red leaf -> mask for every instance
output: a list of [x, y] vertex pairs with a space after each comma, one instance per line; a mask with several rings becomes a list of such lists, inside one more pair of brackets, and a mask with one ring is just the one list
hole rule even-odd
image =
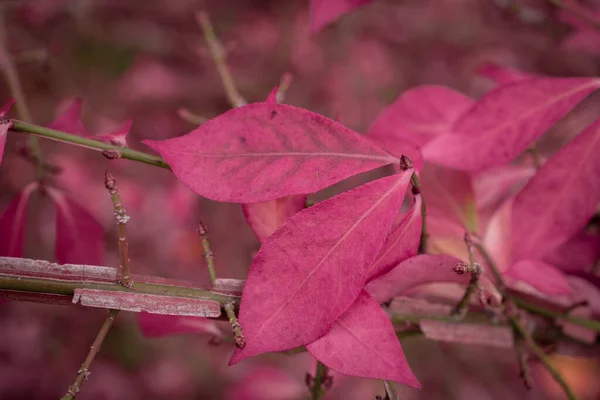
[[261, 202], [291, 195], [313, 193], [351, 176], [392, 163], [397, 164], [398, 160], [340, 124], [313, 112], [288, 105], [263, 102], [251, 104], [231, 110], [205, 123], [187, 135], [163, 141], [143, 141], [149, 146], [160, 153], [170, 165], [175, 175], [192, 190], [205, 197], [219, 201], [250, 203]]
[[366, 287], [367, 292], [373, 296], [379, 303], [387, 301], [417, 286], [429, 283], [440, 282], [445, 282], [468, 283], [470, 279], [469, 274], [458, 275], [453, 271], [453, 267], [461, 261], [453, 257], [445, 255], [439, 254], [432, 255], [428, 254], [422, 254], [410, 258], [402, 262], [392, 270], [379, 278], [369, 283]]
[[531, 286], [540, 292], [547, 295], [565, 295], [570, 293], [570, 285], [565, 275], [553, 266], [540, 261], [528, 260], [521, 260], [512, 265], [509, 269], [504, 272], [504, 276], [515, 281], [521, 281]]
[[343, 193], [304, 210], [290, 218], [285, 224], [266, 240], [253, 261], [243, 292], [239, 317], [247, 342], [243, 351], [236, 351], [229, 364], [234, 364], [244, 359], [264, 352], [286, 350], [310, 343], [327, 332], [335, 320], [352, 304], [365, 284], [368, 268], [381, 248], [402, 202], [412, 171], [408, 170], [402, 173], [377, 180]]
[[474, 105], [475, 101], [466, 95], [443, 86], [433, 85], [426, 85], [411, 89], [405, 92], [396, 100], [382, 111], [370, 127], [369, 134], [376, 137], [384, 137], [388, 136], [408, 139], [422, 147], [438, 135], [448, 133], [454, 122]]
[[347, 375], [370, 378], [395, 381], [416, 388], [421, 386], [408, 365], [401, 346], [389, 317], [376, 301], [363, 290], [360, 295], [352, 305], [341, 317], [337, 319], [330, 331], [320, 338], [307, 346], [310, 353], [318, 360], [333, 370]]
[[263, 242], [266, 238], [272, 234], [292, 216], [306, 207], [306, 200], [307, 196], [303, 195], [290, 196], [262, 203], [248, 204], [243, 204], [242, 207], [248, 223], [256, 235], [260, 242]]
[[31, 183], [24, 188], [13, 200], [6, 209], [0, 216], [0, 256], [15, 257], [23, 257], [24, 253], [25, 230], [27, 223], [27, 208], [31, 193], [38, 188], [38, 183]]
[[8, 131], [12, 125], [11, 121], [6, 119], [6, 115], [10, 110], [10, 109], [14, 103], [14, 99], [10, 99], [0, 110], [0, 163], [1, 163], [3, 156], [7, 135]]
[[196, 333], [205, 333], [219, 338], [223, 336], [215, 321], [211, 319], [200, 317], [179, 316], [152, 314], [145, 312], [137, 313], [137, 319], [142, 333], [145, 337], [154, 338], [174, 335]]
[[421, 212], [422, 196], [416, 195], [413, 207], [404, 215], [399, 224], [390, 234], [386, 240], [381, 251], [374, 262], [369, 269], [369, 276], [368, 280], [374, 279], [389, 271], [400, 262], [417, 254], [420, 244], [422, 225], [422, 217]]
[[58, 116], [55, 120], [47, 125], [48, 128], [66, 132], [80, 136], [89, 136], [81, 120], [81, 113], [83, 100], [80, 98], [75, 98], [63, 113]]
[[104, 233], [103, 228], [90, 213], [76, 202], [57, 189], [53, 188], [47, 188], [48, 193], [56, 205], [56, 255], [59, 262], [63, 264], [68, 263], [76, 263], [96, 265], [104, 265]]
[[425, 160], [449, 167], [469, 171], [478, 171], [507, 163], [521, 153], [588, 95], [600, 87], [600, 79], [588, 78], [533, 78], [498, 87], [484, 96], [452, 126], [452, 134], [443, 135], [429, 143], [423, 149]]
[[598, 119], [544, 164], [516, 197], [513, 209], [512, 230], [515, 259], [537, 259], [566, 241], [583, 227], [594, 214], [600, 199], [600, 131], [600, 119]]
[[310, 24], [311, 32], [315, 33], [319, 31], [327, 25], [333, 22], [342, 15], [362, 5], [367, 3], [372, 0], [310, 0]]

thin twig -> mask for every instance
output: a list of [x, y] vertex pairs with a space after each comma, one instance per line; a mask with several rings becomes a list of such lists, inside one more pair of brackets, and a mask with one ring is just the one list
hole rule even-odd
[[181, 108], [177, 110], [177, 112], [178, 116], [182, 119], [194, 125], [200, 125], [208, 121], [208, 118], [198, 115], [194, 114], [192, 111], [187, 108]]
[[198, 232], [200, 236], [202, 243], [205, 259], [210, 276], [211, 282], [214, 285], [216, 278], [216, 272], [214, 264], [214, 255], [211, 249], [211, 247], [206, 226], [200, 221], [198, 228]]
[[116, 317], [119, 312], [118, 310], [110, 310], [105, 320], [101, 326], [86, 358], [78, 371], [74, 384], [70, 386], [65, 395], [60, 400], [72, 400], [76, 397], [84, 380], [88, 379], [90, 375], [90, 367], [100, 349], [101, 346]]
[[383, 381], [386, 392], [386, 399], [393, 400], [400, 400], [400, 398], [395, 386], [393, 382], [385, 380]]
[[483, 272], [483, 269], [479, 263], [475, 262], [475, 258], [473, 248], [473, 244], [469, 234], [467, 232], [464, 237], [465, 243], [467, 247], [469, 255], [469, 263], [460, 263], [454, 267], [454, 271], [458, 274], [471, 273], [471, 278], [463, 296], [452, 312], [452, 315], [462, 319], [466, 315], [472, 294], [477, 290], [480, 295], [480, 302], [485, 306], [485, 301], [483, 298], [483, 289], [479, 280], [480, 277]]
[[118, 241], [120, 260], [120, 268], [121, 274], [120, 283], [124, 286], [128, 288], [132, 287], [133, 283], [130, 268], [128, 250], [128, 242], [126, 232], [126, 225], [130, 218], [127, 214], [121, 200], [120, 194], [114, 178], [108, 171], [105, 174], [105, 186], [109, 192], [114, 206], [114, 212], [118, 228]]
[[520, 376], [524, 384], [527, 389], [532, 389], [532, 380], [530, 371], [527, 362], [527, 355], [526, 350], [524, 344], [524, 340], [521, 336], [515, 337], [515, 344], [520, 370]]
[[311, 394], [311, 400], [320, 400], [325, 391], [324, 387], [329, 382], [327, 381], [331, 379], [328, 375], [328, 367], [322, 363], [318, 361], [317, 365], [314, 379], [312, 379]]
[[231, 325], [235, 340], [236, 347], [242, 349], [245, 347], [246, 343], [242, 328], [235, 314], [235, 305], [232, 301], [224, 305], [224, 309]]
[[221, 79], [227, 97], [232, 107], [239, 107], [247, 104], [247, 102], [240, 94], [237, 89], [234, 81], [226, 63], [226, 52], [216, 35], [207, 13], [203, 12], [196, 12], [196, 19], [203, 31], [204, 37], [211, 55]]

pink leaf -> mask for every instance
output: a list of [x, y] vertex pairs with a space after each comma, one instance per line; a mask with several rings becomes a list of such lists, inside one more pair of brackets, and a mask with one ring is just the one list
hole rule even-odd
[[408, 171], [371, 182], [310, 207], [293, 216], [279, 229], [264, 242], [253, 262], [243, 291], [239, 319], [243, 327], [247, 342], [243, 351], [236, 351], [230, 362], [234, 364], [244, 359], [264, 352], [286, 350], [310, 343], [327, 332], [335, 320], [352, 304], [365, 284], [368, 268], [381, 248], [401, 204], [412, 173]]
[[600, 128], [600, 119], [598, 119], [544, 164], [516, 197], [513, 209], [513, 235], [515, 259], [537, 259], [566, 241], [584, 226], [593, 215], [600, 200]]
[[390, 234], [386, 240], [381, 251], [374, 262], [369, 269], [369, 280], [374, 279], [387, 272], [397, 265], [400, 262], [417, 254], [420, 244], [422, 224], [421, 208], [422, 200], [422, 196], [416, 195], [413, 207], [404, 215], [399, 224]]
[[600, 257], [600, 234], [582, 231], [575, 235], [566, 242], [549, 252], [543, 257], [543, 261], [555, 266], [564, 271], [589, 271], [595, 264]]
[[476, 103], [473, 99], [447, 87], [434, 85], [427, 85], [411, 89], [405, 92], [394, 102], [383, 110], [369, 128], [369, 136], [380, 137], [390, 137], [408, 139], [420, 146], [423, 146], [438, 135], [448, 133], [455, 121]]
[[348, 310], [337, 319], [330, 331], [320, 338], [307, 346], [310, 353], [318, 360], [333, 370], [348, 375], [369, 378], [389, 380], [405, 384], [411, 387], [420, 388], [420, 384], [408, 365], [401, 346], [389, 317], [377, 302], [363, 290], [360, 295]]
[[246, 370], [243, 378], [240, 382], [229, 385], [225, 399], [240, 400], [297, 400], [303, 397], [307, 390], [305, 384], [294, 376], [287, 372], [284, 368], [266, 365], [254, 366], [250, 371]]
[[387, 301], [417, 286], [429, 283], [440, 282], [445, 282], [468, 283], [470, 278], [468, 274], [458, 275], [453, 271], [453, 267], [461, 261], [453, 257], [440, 254], [433, 255], [427, 254], [422, 254], [410, 258], [402, 262], [397, 266], [386, 274], [371, 282], [365, 288], [379, 303]]
[[14, 103], [14, 99], [10, 99], [0, 110], [0, 163], [1, 163], [3, 156], [7, 135], [8, 131], [12, 126], [12, 122], [6, 118], [6, 114], [10, 111], [11, 108]]
[[398, 160], [340, 124], [313, 112], [292, 106], [265, 102], [251, 104], [231, 110], [205, 123], [187, 135], [163, 141], [143, 141], [149, 146], [160, 153], [170, 165], [174, 173], [183, 183], [202, 196], [219, 201], [250, 203], [260, 202], [297, 194], [313, 193], [351, 176], [389, 164], [398, 162]]
[[512, 329], [508, 325], [497, 326], [481, 323], [463, 323], [429, 320], [421, 320], [420, 327], [425, 337], [432, 340], [453, 343], [461, 343], [471, 345], [479, 345], [510, 349], [514, 347], [514, 337]]
[[369, 140], [395, 157], [400, 159], [402, 155], [409, 157], [417, 171], [421, 171], [423, 167], [423, 157], [419, 146], [408, 138], [399, 138], [391, 136], [366, 136]]
[[504, 274], [505, 278], [523, 282], [531, 286], [540, 292], [547, 295], [565, 295], [570, 293], [570, 285], [565, 275], [553, 266], [540, 261], [528, 260], [521, 260], [512, 265]]
[[327, 25], [333, 22], [342, 15], [358, 7], [371, 1], [372, 0], [310, 0], [310, 22], [311, 32], [315, 33], [319, 31]]
[[505, 200], [519, 189], [535, 174], [536, 170], [533, 166], [513, 165], [504, 165], [475, 174], [472, 179], [474, 192], [475, 192], [476, 208], [481, 209], [488, 207], [494, 207]]
[[223, 336], [215, 321], [211, 319], [200, 317], [178, 316], [164, 315], [142, 312], [137, 314], [137, 317], [141, 332], [146, 337], [153, 338], [183, 334], [198, 334], [205, 333], [219, 338]]
[[83, 100], [80, 98], [75, 98], [63, 113], [58, 116], [55, 120], [47, 125], [48, 128], [66, 132], [80, 136], [89, 136], [81, 120], [81, 113]]
[[452, 126], [452, 134], [443, 135], [429, 143], [423, 149], [425, 160], [449, 167], [469, 171], [478, 171], [507, 163], [525, 150], [559, 120], [588, 95], [600, 87], [600, 79], [588, 78], [533, 78], [498, 87], [484, 96]]
[[247, 221], [256, 235], [260, 242], [263, 242], [266, 238], [272, 234], [292, 216], [306, 207], [306, 195], [298, 195], [296, 196], [290, 196], [261, 203], [249, 204], [243, 204], [242, 206]]
[[60, 263], [76, 263], [98, 265], [104, 265], [104, 233], [103, 228], [90, 213], [75, 201], [71, 199], [62, 192], [54, 188], [47, 188], [48, 193], [56, 205], [56, 254], [57, 258]]
[[24, 188], [13, 200], [5, 211], [0, 216], [0, 256], [15, 257], [23, 257], [24, 253], [25, 231], [27, 223], [27, 208], [31, 193], [38, 188], [38, 183], [31, 183]]
[[127, 147], [127, 142], [126, 138], [130, 131], [133, 124], [133, 119], [127, 119], [123, 124], [114, 131], [110, 133], [92, 136], [93, 139], [98, 140], [104, 141], [117, 146], [122, 147]]
[[534, 75], [525, 73], [514, 68], [500, 66], [491, 62], [486, 62], [481, 65], [477, 68], [475, 72], [476, 74], [487, 78], [496, 82], [501, 85], [510, 83], [525, 79], [534, 77]]

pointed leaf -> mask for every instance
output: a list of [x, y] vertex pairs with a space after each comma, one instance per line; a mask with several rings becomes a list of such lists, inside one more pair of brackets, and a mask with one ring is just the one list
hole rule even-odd
[[68, 263], [76, 263], [96, 265], [104, 265], [104, 233], [103, 228], [89, 212], [76, 202], [57, 189], [53, 188], [48, 188], [48, 193], [56, 205], [56, 256], [59, 262], [63, 264]]
[[468, 274], [458, 275], [453, 271], [453, 267], [462, 261], [450, 256], [439, 254], [432, 255], [428, 254], [422, 254], [410, 258], [402, 262], [392, 270], [375, 280], [369, 283], [366, 287], [367, 292], [373, 296], [380, 303], [385, 302], [417, 286], [429, 283], [440, 282], [445, 282], [468, 283], [470, 278]]
[[154, 338], [183, 334], [196, 334], [205, 333], [219, 338], [223, 336], [215, 321], [211, 319], [201, 317], [181, 316], [164, 315], [158, 314], [152, 314], [145, 312], [137, 313], [137, 317], [141, 332], [145, 337]]
[[416, 171], [421, 171], [423, 167], [423, 157], [419, 146], [414, 142], [409, 139], [390, 136], [374, 136], [370, 135], [366, 138], [395, 157], [399, 159], [404, 155], [410, 158]]
[[426, 145], [422, 151], [426, 160], [449, 167], [469, 171], [478, 171], [505, 164], [521, 153], [588, 95], [600, 87], [600, 79], [588, 78], [531, 78], [496, 88], [483, 97], [453, 125], [451, 134], [440, 136]]
[[512, 265], [503, 275], [511, 280], [523, 282], [531, 286], [540, 292], [547, 295], [566, 295], [570, 293], [570, 285], [565, 275], [552, 265], [540, 261], [528, 260], [521, 260]]
[[81, 98], [75, 98], [63, 113], [58, 116], [55, 120], [47, 125], [48, 128], [66, 132], [80, 136], [87, 136], [88, 134], [81, 120], [81, 113], [83, 101]]
[[149, 146], [160, 153], [170, 165], [175, 175], [192, 190], [205, 197], [219, 201], [250, 203], [260, 202], [297, 194], [306, 194], [315, 192], [356, 174], [399, 161], [341, 124], [313, 112], [292, 106], [265, 102], [251, 104], [231, 110], [205, 123], [187, 135], [163, 141], [143, 141]]
[[310, 353], [318, 360], [333, 370], [348, 375], [369, 378], [389, 380], [405, 384], [411, 387], [420, 388], [420, 384], [408, 365], [401, 346], [389, 317], [377, 302], [363, 290], [360, 295], [352, 305], [341, 317], [337, 319], [330, 331], [320, 338], [306, 347]]
[[487, 78], [494, 81], [499, 84], [506, 84], [534, 77], [534, 75], [525, 73], [514, 68], [506, 67], [501, 66], [491, 62], [486, 62], [479, 66], [476, 70], [476, 74]]
[[306, 200], [307, 196], [303, 195], [291, 196], [266, 202], [251, 204], [244, 204], [242, 205], [245, 216], [248, 223], [261, 243], [263, 241], [272, 234], [292, 216], [306, 207]]
[[354, 301], [365, 284], [368, 268], [381, 248], [402, 202], [412, 171], [407, 171], [371, 182], [310, 207], [291, 217], [285, 224], [266, 240], [253, 261], [243, 292], [240, 308], [239, 319], [243, 327], [247, 343], [243, 351], [236, 351], [230, 361], [231, 365], [251, 356], [270, 351], [283, 351], [310, 343], [327, 332], [333, 323]]
[[342, 15], [358, 7], [371, 1], [372, 0], [310, 0], [310, 24], [311, 32], [316, 33], [329, 24], [333, 22]]
[[12, 127], [12, 122], [6, 118], [6, 114], [10, 111], [11, 108], [14, 103], [14, 99], [10, 99], [0, 110], [0, 164], [1, 164], [3, 156], [8, 130]]
[[455, 121], [475, 104], [474, 100], [463, 94], [444, 86], [434, 85], [426, 85], [411, 89], [405, 92], [396, 100], [382, 111], [370, 127], [369, 136], [382, 137], [390, 136], [397, 138], [406, 138], [421, 146], [427, 143], [438, 135], [448, 133]]
[[122, 147], [127, 147], [127, 136], [129, 133], [133, 124], [133, 119], [127, 119], [124, 123], [111, 133], [92, 136], [93, 139], [98, 140], [104, 141], [117, 146]]
[[24, 253], [25, 231], [27, 223], [27, 209], [30, 196], [38, 187], [38, 183], [31, 183], [24, 188], [13, 200], [6, 209], [0, 216], [0, 256], [15, 257], [23, 257]]
[[390, 270], [404, 260], [417, 254], [420, 244], [422, 225], [422, 217], [421, 213], [422, 197], [417, 194], [413, 207], [404, 215], [399, 224], [390, 234], [386, 240], [381, 251], [374, 262], [369, 269], [369, 276], [368, 280], [373, 280]]
[[515, 259], [537, 259], [566, 241], [584, 226], [593, 215], [600, 200], [600, 127], [600, 119], [598, 119], [566, 146], [544, 164], [516, 197], [513, 209], [513, 235]]

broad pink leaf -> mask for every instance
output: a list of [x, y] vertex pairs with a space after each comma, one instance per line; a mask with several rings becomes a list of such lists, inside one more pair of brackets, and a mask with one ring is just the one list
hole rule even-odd
[[428, 254], [422, 254], [410, 258], [400, 263], [393, 269], [367, 285], [366, 290], [370, 294], [379, 302], [385, 302], [417, 286], [429, 283], [440, 282], [445, 282], [468, 283], [470, 278], [468, 274], [458, 275], [453, 271], [453, 267], [462, 261], [451, 256], [439, 254], [432, 255]]
[[600, 128], [600, 119], [598, 119], [544, 164], [516, 197], [513, 209], [513, 235], [515, 259], [537, 259], [566, 241], [584, 226], [593, 215], [600, 200]]
[[283, 368], [263, 364], [254, 367], [249, 371], [246, 370], [242, 381], [228, 385], [227, 394], [222, 398], [236, 400], [297, 400], [301, 398], [305, 395], [307, 390], [304, 382], [298, 379]]
[[507, 163], [525, 150], [559, 120], [588, 95], [600, 87], [600, 79], [592, 78], [533, 78], [523, 80], [496, 88], [483, 97], [453, 125], [451, 134], [440, 136], [426, 145], [423, 149], [425, 160], [449, 167], [467, 171], [479, 171]]
[[386, 240], [381, 251], [374, 262], [369, 268], [369, 276], [368, 280], [373, 280], [390, 270], [402, 261], [417, 254], [420, 244], [422, 225], [422, 218], [421, 211], [422, 199], [421, 195], [417, 195], [413, 206], [402, 218], [399, 224], [390, 234]]
[[504, 201], [518, 190], [535, 174], [536, 170], [533, 166], [517, 165], [504, 165], [475, 174], [472, 178], [476, 207], [479, 210], [489, 207], [493, 207]]
[[549, 252], [543, 257], [543, 261], [555, 266], [564, 271], [589, 271], [595, 264], [600, 257], [600, 234], [582, 231], [575, 235], [566, 242]]
[[58, 116], [55, 120], [47, 125], [48, 128], [66, 132], [80, 136], [87, 136], [88, 133], [81, 120], [81, 113], [83, 102], [82, 98], [75, 98], [63, 113]]
[[416, 171], [421, 171], [423, 167], [423, 157], [419, 146], [409, 139], [390, 136], [374, 136], [370, 135], [366, 137], [376, 145], [385, 150], [395, 157], [399, 159], [404, 155], [410, 158]]
[[75, 201], [59, 190], [54, 188], [47, 188], [48, 193], [56, 205], [56, 254], [57, 260], [61, 263], [76, 263], [96, 265], [104, 265], [104, 233], [103, 228], [97, 220], [85, 209]]
[[307, 196], [303, 195], [295, 195], [260, 203], [248, 204], [242, 205], [245, 216], [248, 223], [261, 243], [263, 241], [272, 234], [292, 216], [306, 207], [306, 200]]
[[547, 295], [566, 295], [570, 293], [570, 285], [565, 275], [553, 266], [540, 261], [530, 260], [521, 260], [512, 265], [509, 269], [504, 272], [504, 276], [515, 281], [521, 281], [531, 286], [540, 292]]
[[313, 193], [351, 176], [399, 161], [395, 158], [337, 122], [307, 110], [287, 105], [263, 102], [251, 104], [231, 110], [207, 122], [185, 136], [162, 141], [143, 141], [149, 146], [160, 153], [170, 165], [175, 175], [192, 190], [205, 197], [219, 201], [250, 203], [261, 202], [291, 195]]
[[412, 372], [405, 357], [401, 346], [389, 317], [377, 302], [367, 293], [363, 290], [360, 295], [348, 310], [335, 322], [330, 331], [320, 338], [307, 346], [310, 353], [318, 360], [333, 370], [348, 375], [369, 378], [389, 380], [405, 384], [411, 387], [420, 388], [420, 384]]
[[14, 103], [14, 99], [10, 99], [0, 110], [0, 163], [1, 163], [3, 156], [8, 131], [12, 125], [11, 121], [6, 118], [6, 114], [10, 111], [11, 108]]
[[23, 257], [24, 253], [25, 231], [27, 223], [27, 213], [28, 203], [31, 195], [38, 187], [38, 183], [31, 183], [24, 188], [12, 201], [4, 212], [0, 216], [0, 256], [15, 257]]
[[223, 336], [215, 321], [211, 319], [200, 317], [164, 315], [142, 312], [137, 314], [137, 317], [141, 332], [146, 337], [153, 338], [183, 334], [199, 334], [204, 333], [219, 338]]
[[491, 62], [487, 62], [482, 64], [477, 68], [475, 72], [479, 75], [487, 78], [501, 85], [510, 83], [525, 79], [534, 77], [534, 75], [522, 72], [517, 69], [508, 67], [504, 67]]
[[448, 133], [455, 121], [475, 104], [474, 100], [463, 94], [444, 86], [432, 85], [425, 85], [408, 90], [390, 105], [383, 110], [369, 128], [369, 135], [376, 137], [389, 137], [409, 139], [421, 147], [439, 135]]
[[244, 288], [240, 307], [239, 320], [243, 327], [247, 342], [243, 351], [236, 351], [231, 359], [230, 365], [263, 352], [288, 350], [309, 343], [326, 333], [333, 323], [354, 301], [363, 287], [368, 276], [367, 270], [380, 250], [401, 204], [413, 170], [408, 170], [399, 174], [376, 180], [317, 204], [293, 216], [279, 229], [264, 242], [252, 264]]
[[316, 33], [329, 24], [333, 22], [342, 15], [349, 12], [354, 9], [371, 1], [372, 0], [310, 0], [310, 24], [311, 32]]

